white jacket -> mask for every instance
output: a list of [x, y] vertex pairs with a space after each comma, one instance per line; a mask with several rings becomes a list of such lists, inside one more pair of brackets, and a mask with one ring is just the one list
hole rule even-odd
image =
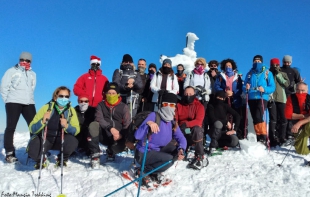
[[[152, 98], [152, 102], [158, 102], [158, 91], [160, 90], [162, 79], [162, 74], [159, 70], [158, 72], [154, 74], [153, 78], [151, 81], [150, 87], [152, 92], [154, 93]], [[172, 75], [169, 75], [167, 78], [166, 90], [170, 93], [177, 94], [179, 90], [179, 86], [177, 78], [174, 73], [172, 78]], [[173, 81], [172, 79], [173, 77]]]
[[1, 94], [2, 98], [5, 103], [16, 103], [28, 105], [29, 104], [34, 104], [34, 91], [36, 84], [36, 73], [30, 69], [30, 70], [27, 71], [22, 67], [18, 64], [13, 67], [7, 70], [2, 78], [1, 85]]
[[[204, 75], [204, 83], [203, 87], [205, 88], [206, 92], [205, 96], [204, 94], [204, 99], [205, 101], [209, 101], [210, 100], [209, 96], [212, 92], [211, 86], [210, 79], [207, 73], [202, 74]], [[196, 74], [192, 71], [192, 72], [191, 72], [187, 75], [185, 80], [184, 83], [184, 89], [188, 86], [190, 86], [195, 87], [199, 85], [194, 83], [195, 80], [194, 79]], [[200, 97], [196, 97], [200, 100], [203, 99]]]

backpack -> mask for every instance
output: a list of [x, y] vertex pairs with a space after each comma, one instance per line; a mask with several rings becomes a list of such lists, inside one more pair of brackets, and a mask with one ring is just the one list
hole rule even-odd
[[[136, 130], [140, 127], [143, 122], [149, 115], [153, 111], [143, 111], [139, 113], [134, 117], [133, 117], [132, 121], [129, 126], [129, 130], [128, 134], [127, 139], [128, 142], [135, 143], [136, 141], [135, 137], [134, 136]], [[160, 122], [161, 120], [160, 115], [156, 112], [155, 111], [156, 116], [155, 121], [159, 127], [160, 126]]]
[[[208, 79], [210, 80], [210, 78], [207, 72], [205, 72], [204, 75], [204, 87], [206, 82]], [[193, 71], [190, 73], [190, 82], [194, 73], [193, 72]], [[212, 81], [210, 81], [210, 82], [211, 82]]]

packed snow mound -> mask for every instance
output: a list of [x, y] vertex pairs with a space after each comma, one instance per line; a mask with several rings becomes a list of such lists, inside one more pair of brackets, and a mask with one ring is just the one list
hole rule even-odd
[[254, 157], [259, 158], [266, 156], [268, 152], [265, 145], [261, 144], [263, 143], [254, 142], [246, 140], [241, 140], [239, 141], [242, 152], [243, 152], [249, 155]]

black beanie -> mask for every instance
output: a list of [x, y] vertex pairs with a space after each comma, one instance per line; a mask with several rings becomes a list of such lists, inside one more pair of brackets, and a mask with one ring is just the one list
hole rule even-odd
[[123, 56], [122, 63], [125, 62], [133, 63], [133, 59], [132, 58], [129, 54], [126, 54]]
[[259, 59], [263, 64], [263, 57], [260, 55], [255, 55], [253, 59], [253, 63], [255, 59]]
[[221, 91], [216, 92], [215, 94], [215, 98], [220, 97], [220, 98], [224, 98], [225, 100], [226, 96], [226, 92], [221, 90]]
[[117, 83], [113, 82], [111, 82], [106, 86], [105, 91], [106, 92], [107, 92], [112, 89], [116, 91], [118, 95], [120, 92], [119, 87]]
[[150, 63], [152, 64], [149, 64], [149, 68], [153, 68], [152, 67], [156, 69], [157, 71], [157, 68], [155, 64], [154, 63]]
[[177, 103], [178, 99], [176, 95], [172, 93], [164, 93], [162, 96], [161, 102], [162, 102]]

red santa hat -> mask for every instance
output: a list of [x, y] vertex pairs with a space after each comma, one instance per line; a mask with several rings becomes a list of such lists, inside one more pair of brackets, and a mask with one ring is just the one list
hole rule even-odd
[[87, 98], [89, 101], [89, 97], [86, 93], [82, 93], [82, 94], [78, 96], [78, 100], [81, 100], [83, 98]]
[[99, 63], [97, 64], [101, 65], [101, 59], [99, 57], [92, 55], [90, 58], [90, 64], [95, 63]]

